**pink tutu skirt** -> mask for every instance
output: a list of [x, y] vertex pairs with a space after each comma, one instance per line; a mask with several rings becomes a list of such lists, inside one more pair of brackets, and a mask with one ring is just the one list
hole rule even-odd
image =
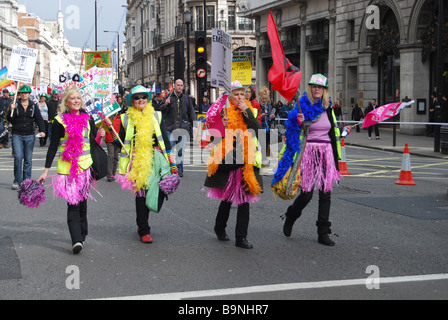
[[300, 188], [305, 192], [309, 192], [314, 189], [326, 192], [332, 191], [333, 187], [333, 182], [338, 182], [341, 176], [336, 167], [334, 161], [333, 149], [330, 143], [307, 143], [304, 152], [301, 164], [301, 177]]
[[90, 189], [95, 187], [96, 181], [93, 177], [90, 169], [82, 171], [77, 177], [73, 179], [68, 175], [57, 174], [53, 179], [51, 186], [53, 186], [54, 194], [56, 196], [65, 199], [68, 203], [72, 205], [76, 205], [85, 200], [89, 198], [95, 200], [91, 194]]
[[243, 168], [238, 168], [240, 169], [230, 171], [228, 181], [225, 189], [215, 188], [208, 188], [207, 197], [214, 199], [220, 199], [221, 201], [230, 202], [236, 205], [240, 205], [246, 203], [252, 203], [257, 202], [261, 199], [259, 195], [254, 195], [246, 191], [243, 186]]

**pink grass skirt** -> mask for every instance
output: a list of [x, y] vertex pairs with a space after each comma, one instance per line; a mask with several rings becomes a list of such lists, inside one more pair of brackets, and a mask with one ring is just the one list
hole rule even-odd
[[330, 143], [307, 143], [304, 152], [301, 164], [301, 177], [300, 188], [305, 192], [309, 192], [313, 190], [322, 190], [326, 192], [332, 191], [333, 187], [333, 182], [337, 182], [340, 180], [341, 176], [336, 167], [334, 161], [333, 149]]
[[207, 197], [214, 199], [220, 199], [221, 201], [230, 202], [236, 205], [240, 205], [246, 203], [252, 203], [257, 202], [261, 199], [259, 195], [254, 195], [245, 190], [243, 186], [243, 168], [238, 168], [240, 169], [230, 171], [228, 181], [225, 189], [215, 188], [207, 188]]
[[96, 182], [91, 173], [90, 169], [82, 171], [74, 180], [67, 175], [58, 174], [54, 176], [51, 186], [53, 186], [54, 195], [61, 198], [65, 199], [68, 203], [72, 205], [76, 205], [85, 200], [89, 198], [95, 200], [91, 194], [90, 189], [95, 188]]

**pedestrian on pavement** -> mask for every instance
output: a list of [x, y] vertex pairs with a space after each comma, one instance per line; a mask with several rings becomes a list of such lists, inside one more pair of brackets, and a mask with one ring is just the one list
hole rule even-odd
[[179, 176], [183, 177], [184, 172], [183, 161], [183, 153], [186, 147], [186, 143], [192, 132], [192, 127], [195, 117], [194, 107], [192, 102], [188, 95], [183, 93], [184, 85], [183, 80], [177, 79], [174, 84], [174, 89], [172, 93], [168, 95], [160, 106], [160, 110], [164, 114], [164, 118], [169, 140], [173, 149], [177, 144], [177, 155], [176, 162], [179, 172]]
[[20, 99], [10, 105], [11, 110], [8, 110], [7, 119], [12, 125], [12, 142], [14, 154], [14, 180], [12, 186], [12, 190], [17, 190], [22, 182], [27, 179], [31, 179], [32, 173], [32, 156], [34, 148], [35, 138], [35, 124], [39, 125], [38, 126], [41, 138], [45, 137], [45, 126], [38, 106], [30, 99], [31, 87], [27, 85], [22, 85], [18, 91], [21, 95]]
[[[358, 104], [359, 103], [355, 103], [355, 104], [352, 110], [352, 116], [351, 114], [352, 121], [356, 121], [358, 122], [362, 119], [364, 118], [363, 112], [362, 111]], [[360, 133], [360, 125], [356, 125], [356, 132]]]
[[52, 128], [52, 135], [46, 157], [45, 168], [38, 181], [42, 183], [46, 181], [50, 169], [57, 152], [59, 152], [57, 164], [57, 175], [53, 177], [52, 185], [56, 196], [65, 199], [67, 203], [67, 221], [72, 243], [72, 252], [77, 255], [83, 248], [88, 231], [87, 210], [87, 199], [91, 197], [90, 190], [96, 183], [91, 169], [92, 161], [90, 140], [100, 145], [105, 134], [105, 130], [96, 128], [94, 121], [84, 110], [80, 91], [75, 85], [65, 89], [61, 102], [61, 114], [55, 117]]
[[270, 127], [271, 121], [275, 116], [275, 110], [268, 100], [270, 93], [269, 89], [265, 86], [260, 90], [259, 95], [259, 101], [261, 112], [261, 127], [264, 131], [266, 135], [266, 154], [269, 158], [270, 154]]
[[[255, 152], [258, 142], [253, 134], [257, 135], [260, 125], [256, 117], [256, 111], [245, 97], [245, 89], [238, 80], [231, 83], [230, 107], [221, 114], [226, 132], [226, 136], [217, 143], [208, 162], [208, 173], [204, 186], [208, 188], [207, 197], [221, 200], [215, 222], [214, 230], [219, 241], [229, 241], [226, 228], [232, 204], [238, 206], [235, 232], [236, 240], [235, 245], [242, 248], [249, 249], [254, 247], [247, 239], [250, 212], [249, 205], [254, 202], [259, 201], [263, 186], [260, 174], [261, 162], [261, 155], [259, 151]], [[234, 140], [229, 142], [228, 138]]]
[[[116, 173], [118, 166], [120, 150], [121, 150], [121, 145], [119, 141], [114, 141], [113, 136], [112, 138], [112, 133], [108, 130], [106, 133], [105, 139], [107, 150], [108, 156], [107, 173], [106, 177], [108, 182], [114, 181]], [[120, 129], [121, 123], [121, 118], [120, 116], [122, 112], [120, 111], [119, 113], [112, 116], [110, 120], [114, 129], [118, 133]], [[117, 103], [122, 107], [124, 107], [123, 103], [123, 99], [121, 95], [117, 95]]]
[[210, 102], [208, 100], [207, 96], [205, 96], [204, 95], [203, 100], [199, 108], [199, 113], [207, 113], [207, 112], [210, 107]]
[[9, 137], [7, 132], [5, 132], [6, 130], [6, 126], [4, 120], [7, 111], [12, 101], [9, 96], [9, 90], [7, 89], [3, 89], [3, 94], [1, 98], [0, 96], [0, 149], [3, 148], [8, 148], [9, 146]]
[[342, 109], [338, 102], [339, 101], [336, 101], [334, 106], [333, 107], [334, 113], [336, 117], [336, 118], [338, 121], [342, 121], [343, 119]]
[[[378, 140], [380, 139], [379, 134], [379, 126], [377, 123], [372, 126], [369, 126], [368, 129], [368, 133], [369, 141], [371, 138], [372, 130], [376, 131], [375, 132], [376, 140]], [[368, 113], [372, 111], [378, 107], [376, 104], [376, 99], [372, 99], [371, 103], [370, 101], [365, 111], [365, 113], [364, 117], [366, 117]]]
[[60, 110], [59, 106], [60, 104], [59, 94], [59, 90], [58, 89], [54, 89], [51, 93], [51, 99], [47, 102], [48, 110], [48, 119], [49, 123], [48, 128], [48, 133], [50, 141], [51, 141], [52, 124], [54, 119], [58, 114]]
[[445, 94], [442, 96], [441, 107], [441, 116], [442, 120], [440, 120], [444, 123], [448, 123], [448, 102], [447, 97]]
[[[328, 89], [328, 78], [321, 74], [315, 74], [310, 79], [308, 89], [299, 100], [302, 114], [296, 106], [290, 113], [287, 124], [287, 131], [300, 132], [303, 121], [308, 129], [308, 135], [300, 168], [301, 179], [299, 188], [301, 192], [292, 205], [287, 208], [286, 217], [283, 229], [285, 236], [290, 237], [294, 223], [301, 216], [302, 212], [312, 199], [314, 189], [319, 190], [318, 218], [316, 223], [319, 243], [328, 246], [336, 245], [329, 237], [331, 223], [329, 219], [331, 199], [332, 184], [340, 180], [340, 174], [338, 170], [338, 161], [341, 157], [341, 151], [339, 139], [340, 133], [334, 112], [330, 105]], [[296, 139], [298, 143], [301, 138], [286, 134], [287, 139]], [[292, 152], [285, 147], [282, 151], [283, 157], [291, 157], [284, 152]]]
[[47, 104], [48, 98], [47, 94], [41, 94], [39, 97], [39, 101], [37, 105], [44, 121], [45, 129], [45, 137], [43, 137], [39, 138], [39, 142], [41, 147], [45, 147], [48, 135], [49, 117], [48, 112], [48, 108]]
[[261, 109], [259, 103], [256, 98], [256, 91], [254, 87], [253, 86], [249, 86], [245, 91], [245, 97], [251, 104], [253, 108], [257, 110], [257, 114], [258, 114], [257, 118], [260, 124], [261, 124]]
[[[152, 243], [153, 239], [150, 234], [150, 227], [148, 222], [150, 209], [147, 206], [147, 190], [149, 178], [157, 173], [152, 171], [156, 160], [157, 152], [163, 154], [164, 159], [169, 162], [172, 174], [177, 174], [177, 168], [170, 154], [171, 150], [171, 146], [162, 117], [161, 112], [155, 111], [150, 100], [150, 96], [147, 89], [142, 86], [135, 86], [127, 97], [129, 107], [126, 113], [121, 115], [121, 124], [119, 132], [119, 136], [124, 143], [119, 162], [119, 173], [116, 177], [116, 181], [120, 184], [122, 189], [131, 190], [135, 196], [136, 217], [137, 229], [141, 242], [146, 243]], [[165, 199], [165, 194], [160, 190], [158, 196], [159, 211]]]

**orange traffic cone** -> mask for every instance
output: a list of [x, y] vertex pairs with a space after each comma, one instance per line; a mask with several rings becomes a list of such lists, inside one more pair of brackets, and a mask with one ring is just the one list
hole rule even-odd
[[345, 142], [343, 137], [341, 140], [341, 159], [339, 162], [339, 171], [341, 175], [351, 175], [351, 172], [348, 171], [346, 161], [346, 157]]
[[203, 124], [201, 136], [200, 147], [202, 149], [206, 148], [211, 141], [211, 137], [207, 128], [205, 124]]
[[402, 160], [401, 172], [399, 178], [399, 180], [395, 182], [395, 184], [402, 185], [416, 185], [416, 184], [413, 180], [411, 168], [410, 157], [408, 145], [406, 142]]

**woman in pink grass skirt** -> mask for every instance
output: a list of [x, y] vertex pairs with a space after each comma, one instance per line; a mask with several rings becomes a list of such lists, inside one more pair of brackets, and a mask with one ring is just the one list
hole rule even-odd
[[91, 197], [90, 190], [96, 183], [91, 171], [92, 159], [90, 152], [90, 141], [92, 137], [100, 146], [105, 133], [104, 129], [97, 129], [93, 120], [82, 108], [83, 104], [80, 92], [75, 85], [66, 89], [61, 102], [61, 114], [55, 117], [53, 124], [50, 145], [47, 153], [44, 171], [37, 181], [44, 183], [47, 177], [53, 161], [59, 148], [59, 156], [57, 164], [57, 174], [53, 179], [53, 185], [55, 195], [66, 200], [68, 205], [67, 220], [72, 242], [73, 253], [78, 254], [83, 248], [84, 242], [88, 232], [87, 213], [87, 199]]
[[288, 119], [287, 129], [302, 125], [303, 120], [308, 129], [308, 134], [303, 156], [300, 167], [301, 180], [300, 185], [301, 192], [292, 205], [288, 207], [283, 230], [287, 237], [291, 236], [293, 224], [301, 215], [303, 210], [311, 200], [315, 189], [319, 191], [318, 219], [316, 223], [319, 243], [328, 246], [335, 246], [334, 240], [329, 239], [331, 222], [329, 221], [331, 198], [331, 192], [333, 188], [333, 183], [340, 180], [338, 165], [341, 153], [340, 142], [340, 132], [337, 126], [336, 118], [331, 107], [331, 103], [328, 92], [328, 79], [319, 73], [311, 77], [308, 89], [299, 100], [300, 107], [303, 113], [299, 113], [296, 105], [295, 112], [290, 112], [296, 119]]

